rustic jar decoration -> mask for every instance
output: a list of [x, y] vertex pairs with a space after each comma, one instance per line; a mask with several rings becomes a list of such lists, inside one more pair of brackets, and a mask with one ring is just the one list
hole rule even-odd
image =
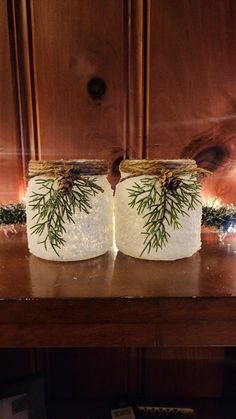
[[125, 160], [120, 163], [121, 179], [116, 189], [115, 200], [115, 232], [117, 248], [124, 253], [134, 257], [152, 260], [174, 260], [191, 256], [201, 248], [201, 239], [200, 234], [202, 210], [201, 187], [198, 181], [199, 174], [209, 173], [203, 169], [197, 168], [195, 160]]
[[26, 205], [28, 245], [31, 253], [41, 258], [58, 261], [72, 261], [92, 258], [104, 254], [112, 245], [112, 236], [113, 232], [112, 223], [113, 200], [111, 189], [106, 177], [108, 169], [106, 161], [100, 160], [78, 160], [66, 161], [61, 160], [57, 161], [29, 161], [29, 181], [27, 193]]

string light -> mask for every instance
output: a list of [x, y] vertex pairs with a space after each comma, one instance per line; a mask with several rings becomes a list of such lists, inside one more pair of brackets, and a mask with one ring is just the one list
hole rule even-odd
[[[204, 202], [203, 205], [202, 226], [214, 228], [214, 230], [218, 233], [220, 241], [224, 241], [225, 237], [236, 235], [236, 205], [232, 204], [224, 204], [219, 198], [215, 197], [211, 197]], [[15, 225], [24, 225], [26, 222], [25, 207], [24, 203], [13, 204], [15, 203], [10, 203], [5, 205], [0, 204], [0, 231], [4, 231], [4, 234], [12, 233], [16, 232]]]
[[227, 236], [236, 234], [236, 205], [230, 204], [224, 204], [219, 198], [215, 197], [210, 197], [203, 205], [203, 211], [202, 222], [203, 226], [213, 227], [217, 229], [220, 241], [224, 241]]

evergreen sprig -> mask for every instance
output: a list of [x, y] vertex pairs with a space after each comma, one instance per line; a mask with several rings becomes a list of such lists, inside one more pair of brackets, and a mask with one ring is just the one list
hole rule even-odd
[[227, 232], [228, 228], [236, 225], [236, 206], [232, 204], [221, 205], [218, 201], [216, 197], [215, 199], [211, 200], [212, 202], [207, 204], [203, 206], [202, 219], [202, 226], [214, 227], [223, 231], [223, 232]]
[[11, 204], [3, 205], [0, 204], [0, 225], [22, 224], [26, 224], [26, 217], [25, 206], [23, 203], [19, 203], [15, 204], [16, 203], [9, 203]]
[[139, 183], [135, 181], [132, 188], [128, 188], [129, 197], [132, 198], [128, 205], [132, 208], [136, 208], [137, 212], [145, 221], [143, 235], [145, 236], [143, 249], [141, 255], [146, 251], [150, 254], [151, 249], [159, 250], [166, 246], [170, 237], [170, 233], [166, 230], [168, 225], [176, 229], [182, 228], [179, 220], [179, 216], [189, 216], [189, 211], [195, 209], [196, 205], [201, 203], [200, 194], [200, 186], [196, 181], [196, 174], [192, 173], [188, 179], [179, 178], [167, 179], [161, 188], [157, 177], [146, 178], [142, 178]]
[[101, 187], [96, 184], [96, 178], [80, 177], [76, 178], [66, 177], [61, 179], [37, 179], [35, 182], [40, 185], [39, 192], [32, 192], [29, 198], [29, 205], [35, 214], [32, 219], [35, 219], [35, 224], [30, 228], [32, 233], [41, 236], [45, 230], [46, 232], [46, 237], [39, 243], [44, 245], [44, 246], [47, 251], [48, 242], [56, 254], [59, 256], [58, 252], [65, 243], [63, 235], [66, 231], [65, 224], [67, 222], [74, 223], [74, 216], [76, 208], [88, 214], [91, 208], [90, 199], [98, 193], [103, 191]]

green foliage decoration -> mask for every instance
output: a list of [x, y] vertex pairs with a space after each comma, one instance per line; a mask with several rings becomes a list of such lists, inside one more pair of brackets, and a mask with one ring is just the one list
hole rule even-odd
[[0, 226], [3, 225], [24, 224], [26, 223], [26, 216], [25, 205], [22, 203], [10, 203], [6, 205], [0, 204]]
[[182, 227], [180, 220], [180, 216], [189, 216], [191, 211], [195, 209], [197, 205], [201, 203], [200, 191], [201, 187], [197, 180], [197, 174], [193, 172], [187, 177], [183, 177], [176, 175], [169, 171], [164, 171], [161, 177], [149, 177], [141, 178], [139, 182], [135, 181], [131, 188], [127, 188], [130, 200], [129, 206], [136, 209], [138, 215], [142, 217], [145, 222], [142, 234], [145, 236], [143, 244], [142, 256], [146, 250], [149, 254], [152, 249], [156, 251], [166, 246], [170, 237], [167, 227], [169, 226], [174, 229], [178, 229]]
[[73, 176], [68, 175], [57, 179], [51, 178], [36, 178], [35, 183], [40, 186], [38, 192], [33, 191], [29, 198], [29, 205], [34, 213], [33, 219], [35, 220], [35, 224], [30, 227], [31, 233], [41, 236], [46, 232], [45, 237], [39, 243], [44, 245], [46, 251], [49, 244], [58, 256], [60, 248], [64, 246], [65, 242], [63, 236], [66, 231], [65, 222], [74, 223], [74, 216], [77, 208], [81, 211], [89, 214], [91, 207], [90, 201], [91, 197], [104, 190], [96, 184], [96, 178]]

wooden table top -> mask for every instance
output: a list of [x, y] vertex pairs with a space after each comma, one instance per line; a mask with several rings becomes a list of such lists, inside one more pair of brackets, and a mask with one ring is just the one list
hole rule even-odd
[[236, 296], [236, 240], [226, 240], [225, 244], [220, 243], [217, 235], [213, 234], [204, 235], [202, 249], [190, 258], [169, 262], [158, 262], [136, 259], [125, 255], [120, 252], [113, 251], [99, 257], [85, 261], [60, 263], [43, 260], [28, 253], [26, 235], [22, 233], [17, 235], [12, 234], [7, 237], [0, 236], [0, 299], [73, 298], [113, 298], [124, 297], [128, 298], [175, 297], [225, 297]]
[[0, 337], [0, 347], [41, 346], [151, 346], [159, 345], [168, 346], [205, 345], [236, 345], [236, 239], [229, 239], [220, 244], [217, 234], [204, 234], [202, 249], [192, 257], [172, 262], [154, 262], [135, 259], [113, 251], [100, 257], [85, 261], [61, 263], [45, 261], [30, 255], [27, 249], [26, 233], [22, 232], [18, 234], [5, 237], [1, 232], [0, 243]]

